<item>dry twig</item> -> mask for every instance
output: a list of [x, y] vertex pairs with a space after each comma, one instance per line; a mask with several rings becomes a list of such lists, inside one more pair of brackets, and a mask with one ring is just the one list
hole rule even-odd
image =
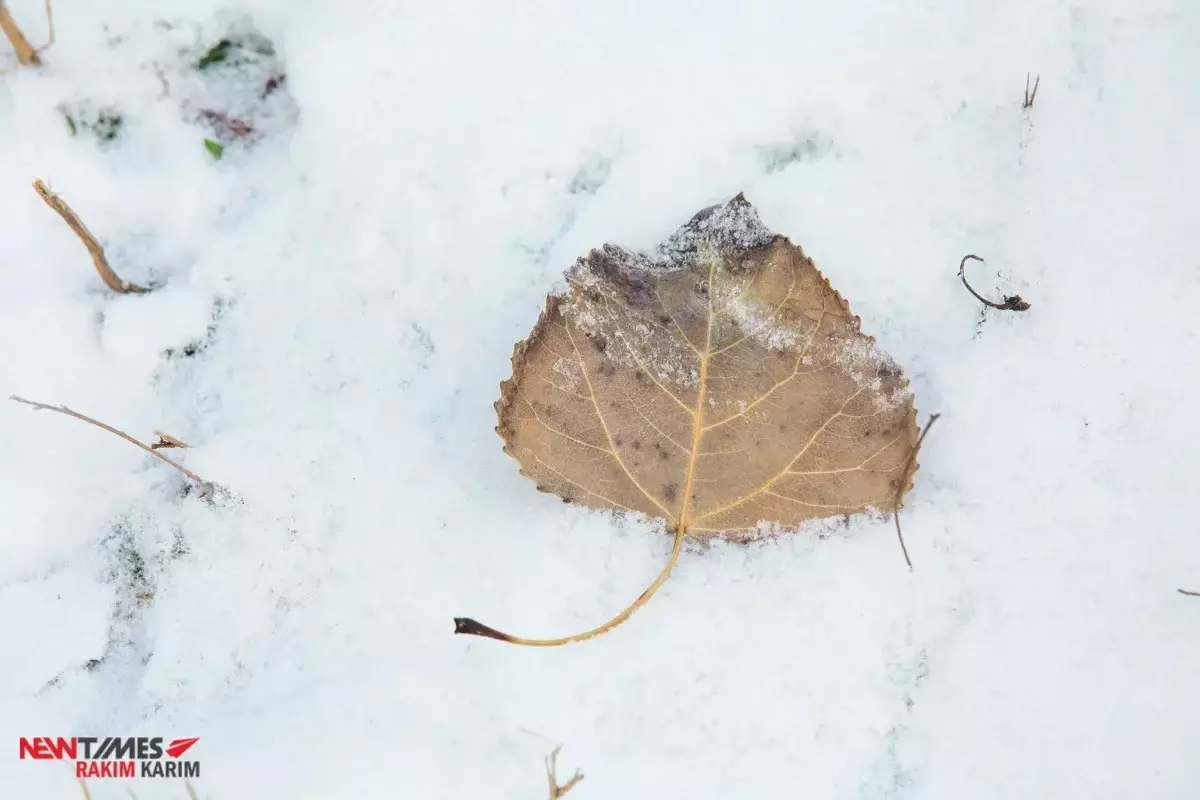
[[1023, 104], [1022, 109], [1028, 109], [1033, 106], [1040, 81], [1040, 75], [1035, 76], [1031, 92], [1030, 85], [1030, 73], [1027, 73]]
[[104, 282], [112, 291], [120, 293], [147, 293], [150, 289], [122, 280], [109, 265], [102, 246], [90, 232], [71, 208], [57, 195], [49, 190], [41, 180], [35, 180], [33, 184], [34, 189], [45, 203], [55, 211], [81, 240], [91, 256], [97, 271]]
[[152, 431], [159, 439], [159, 441], [150, 445], [150, 448], [155, 450], [159, 449], [174, 448], [189, 448], [190, 445], [166, 433], [156, 430]]
[[1200, 597], [1200, 592], [1195, 591], [1191, 591], [1180, 588], [1178, 591], [1179, 593], [1184, 595], [1196, 597]]
[[48, 27], [48, 39], [47, 43], [38, 48], [32, 47], [16, 23], [4, 2], [0, 0], [0, 28], [15, 50], [19, 65], [26, 66], [36, 66], [41, 64], [39, 54], [54, 44], [55, 38], [51, 0], [45, 0], [45, 10]]
[[32, 407], [36, 410], [48, 410], [63, 414], [88, 423], [107, 431], [133, 444], [169, 465], [200, 485], [209, 489], [214, 485], [210, 482], [206, 481], [177, 462], [163, 455], [152, 446], [145, 444], [124, 432], [107, 424], [72, 410], [64, 405], [54, 406], [32, 401], [12, 394], [9, 399]]
[[898, 482], [894, 499], [894, 518], [898, 539], [907, 565], [911, 572], [913, 567], [903, 537], [900, 524], [900, 506], [901, 496], [910, 478], [916, 457], [927, 434], [935, 421], [939, 418], [941, 414], [932, 414], [926, 424], [911, 452]]
[[974, 297], [986, 306], [1000, 310], [1025, 311], [1031, 307], [1030, 303], [1022, 299], [1019, 295], [1005, 296], [1003, 303], [995, 303], [983, 297], [972, 288], [965, 277], [965, 263], [969, 260], [975, 260], [981, 263], [986, 263], [983, 258], [973, 254], [968, 254], [961, 260], [958, 274], [963, 284]]
[[551, 752], [545, 761], [549, 791], [549, 800], [558, 800], [567, 794], [577, 784], [585, 777], [578, 769], [571, 779], [565, 784], [559, 786], [556, 775], [556, 766], [557, 756], [561, 748], [561, 744]]

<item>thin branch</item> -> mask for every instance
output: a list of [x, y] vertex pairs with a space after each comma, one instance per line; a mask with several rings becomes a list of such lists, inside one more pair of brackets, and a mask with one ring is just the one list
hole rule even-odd
[[557, 755], [561, 749], [561, 745], [554, 748], [545, 761], [549, 792], [548, 796], [549, 800], [558, 800], [567, 794], [577, 784], [584, 779], [584, 775], [577, 769], [572, 778], [565, 784], [559, 785], [557, 781], [556, 772]]
[[15, 50], [19, 66], [38, 66], [42, 62], [38, 54], [47, 49], [55, 43], [55, 33], [51, 0], [45, 0], [45, 10], [48, 28], [48, 39], [47, 43], [37, 48], [32, 47], [9, 12], [4, 2], [0, 0], [0, 28]]
[[133, 444], [172, 467], [202, 486], [211, 488], [213, 484], [201, 478], [175, 461], [163, 455], [151, 446], [143, 443], [124, 432], [111, 426], [87, 416], [74, 411], [63, 405], [53, 406], [29, 400], [12, 394], [9, 399], [32, 407], [36, 410], [48, 410], [63, 414], [88, 423], [107, 431]]
[[915, 460], [925, 438], [933, 424], [940, 416], [940, 414], [932, 414], [926, 424], [910, 454], [897, 486], [894, 501], [894, 518], [898, 539], [907, 565], [910, 571], [913, 567], [903, 537], [900, 524], [900, 503], [903, 492], [910, 478]]
[[1002, 304], [995, 303], [983, 297], [970, 286], [965, 275], [965, 263], [969, 260], [975, 260], [985, 264], [984, 259], [973, 254], [968, 254], [961, 260], [958, 274], [963, 284], [972, 295], [986, 306], [1000, 310], [1025, 311], [1031, 307], [1030, 303], [1023, 300], [1019, 295], [1005, 296]]
[[675, 531], [672, 551], [666, 565], [647, 589], [629, 606], [608, 622], [585, 632], [566, 637], [551, 639], [529, 639], [512, 636], [478, 622], [471, 618], [454, 618], [455, 626], [455, 634], [474, 635], [524, 646], [545, 647], [558, 646], [586, 640], [602, 635], [623, 623], [636, 611], [648, 601], [668, 578], [677, 562], [681, 549], [684, 532], [678, 525]]
[[97, 271], [104, 282], [112, 291], [120, 293], [147, 293], [150, 289], [122, 280], [109, 265], [102, 246], [90, 232], [71, 208], [60, 197], [49, 190], [41, 180], [35, 180], [33, 184], [34, 189], [45, 203], [54, 210], [81, 240], [91, 256]]
[[91, 800], [91, 795], [86, 783], [83, 778], [78, 778], [78, 779], [83, 796], [85, 800]]
[[15, 50], [19, 64], [23, 66], [38, 66], [41, 62], [36, 50], [32, 47], [15, 21], [4, 2], [0, 0], [0, 28]]
[[1027, 73], [1023, 104], [1022, 109], [1028, 109], [1033, 106], [1040, 81], [1040, 75], [1036, 75], [1031, 93], [1030, 86], [1030, 73]]
[[1194, 591], [1190, 591], [1181, 588], [1177, 590], [1180, 594], [1196, 597], [1200, 597], [1200, 592]]

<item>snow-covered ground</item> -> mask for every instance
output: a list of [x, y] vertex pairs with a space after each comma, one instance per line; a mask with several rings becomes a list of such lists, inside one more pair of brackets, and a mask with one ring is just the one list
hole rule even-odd
[[[1200, 422], [1200, 243], [1200, 6], [1191, 0], [963, 2], [426, 2], [60, 0], [45, 64], [0, 79], [0, 392], [71, 407], [151, 441], [154, 428], [189, 442], [185, 465], [237, 494], [211, 503], [184, 492], [184, 477], [117, 438], [64, 416], [5, 402], [0, 412], [0, 797], [80, 797], [68, 764], [17, 759], [18, 736], [197, 736], [203, 798], [544, 798], [543, 755], [562, 742], [560, 777], [586, 772], [571, 798], [1197, 798], [1200, 786], [1200, 600], [1176, 591], [1200, 588]], [[863, 520], [841, 534], [688, 551], [665, 588], [624, 626], [596, 641], [546, 651], [451, 635], [453, 616], [467, 614], [522, 636], [564, 635], [604, 621], [638, 594], [665, 561], [671, 542], [648, 525], [589, 512], [538, 492], [501, 450], [492, 407], [512, 351], [573, 259], [606, 241], [648, 249], [701, 208], [744, 191], [768, 226], [802, 245], [912, 379], [920, 419], [939, 411], [903, 520], [915, 571], [906, 571], [890, 521]], [[29, 186], [41, 177], [103, 241], [122, 278], [161, 287], [142, 297], [106, 292], [79, 241]], [[986, 257], [969, 274], [983, 293], [1024, 295], [1033, 310], [986, 314], [954, 275], [966, 252]], [[253, 30], [274, 44], [237, 62], [195, 68], [216, 41]], [[8, 2], [34, 44], [45, 38], [39, 0]], [[179, 780], [134, 783], [138, 798], [185, 797]], [[1034, 108], [1021, 109], [1026, 72], [1042, 76]], [[96, 780], [93, 798], [126, 797], [123, 782]], [[229, 144], [219, 161], [204, 146], [205, 137]]]

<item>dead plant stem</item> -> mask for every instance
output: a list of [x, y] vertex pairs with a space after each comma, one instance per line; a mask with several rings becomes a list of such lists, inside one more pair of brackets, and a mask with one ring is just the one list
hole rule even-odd
[[150, 445], [145, 444], [119, 429], [75, 411], [63, 405], [54, 406], [26, 399], [12, 394], [9, 399], [32, 407], [36, 410], [47, 410], [66, 415], [85, 422], [109, 432], [133, 444], [158, 459], [171, 466], [192, 480], [205, 487], [212, 487], [211, 483], [203, 479], [177, 462], [165, 456]]
[[12, 16], [3, 0], [0, 0], [0, 28], [13, 47], [16, 53], [19, 65], [26, 66], [38, 66], [41, 62], [39, 53], [54, 44], [55, 38], [55, 33], [51, 0], [45, 0], [45, 10], [48, 28], [48, 42], [39, 48], [34, 48], [29, 42]]
[[102, 280], [112, 291], [125, 294], [134, 293], [147, 293], [149, 289], [121, 279], [110, 266], [105, 255], [104, 249], [83, 223], [78, 216], [61, 197], [54, 193], [40, 180], [35, 180], [33, 184], [34, 189], [45, 203], [57, 213], [85, 245]]

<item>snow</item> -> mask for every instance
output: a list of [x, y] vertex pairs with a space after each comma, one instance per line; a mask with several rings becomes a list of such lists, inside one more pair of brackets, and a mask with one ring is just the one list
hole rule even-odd
[[[544, 797], [543, 756], [561, 742], [560, 779], [585, 771], [570, 797], [1189, 798], [1199, 794], [1200, 602], [1175, 590], [1200, 587], [1196, 398], [1200, 262], [1195, 243], [1195, 187], [1200, 176], [1200, 7], [1183, 0], [906, 4], [786, 2], [429, 3], [140, 0], [110, 5], [60, 0], [45, 65], [0, 77], [0, 338], [0, 392], [70, 407], [150, 441], [156, 428], [194, 445], [177, 457], [233, 494], [210, 502], [183, 493], [184, 477], [118, 438], [53, 412], [0, 407], [0, 738], [13, 747], [0, 762], [0, 797], [80, 797], [68, 765], [16, 759], [17, 736], [198, 736], [201, 797]], [[911, 379], [921, 417], [940, 411], [903, 518], [915, 571], [906, 571], [889, 521], [863, 520], [833, 535], [688, 551], [661, 592], [620, 629], [589, 643], [545, 651], [450, 635], [457, 614], [529, 637], [568, 634], [605, 620], [635, 597], [664, 563], [671, 543], [642, 523], [584, 511], [537, 492], [500, 448], [492, 407], [511, 354], [574, 259], [605, 242], [648, 250], [700, 209], [741, 193], [809, 255]], [[198, 80], [191, 66], [222, 35], [251, 26], [273, 42], [287, 81], [271, 99], [256, 96], [263, 72]], [[43, 178], [104, 242], [122, 279], [162, 286], [145, 297], [106, 293], [81, 244], [29, 187]], [[212, 159], [197, 106], [220, 101], [254, 116], [260, 138]], [[112, 142], [69, 132], [58, 107], [118, 107], [126, 121]], [[988, 297], [1020, 293], [1033, 309], [985, 315], [954, 274], [968, 251], [972, 284]], [[40, 1], [10, 0], [11, 11], [35, 45], [44, 40]], [[179, 780], [133, 783], [138, 798], [185, 797]], [[1042, 75], [1034, 108], [1020, 108], [1027, 71]], [[123, 782], [95, 780], [93, 798], [125, 797]]]

